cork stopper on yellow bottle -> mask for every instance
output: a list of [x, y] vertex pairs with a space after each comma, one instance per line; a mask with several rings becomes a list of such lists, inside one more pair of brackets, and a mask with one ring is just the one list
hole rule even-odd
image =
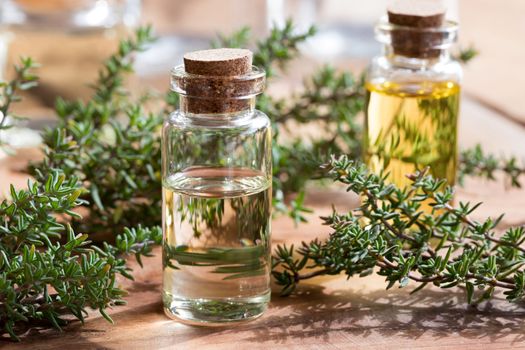
[[438, 47], [442, 39], [441, 34], [430, 30], [433, 28], [439, 28], [443, 26], [446, 10], [441, 0], [394, 0], [387, 9], [389, 23], [400, 26], [392, 31], [392, 44], [395, 54], [417, 58], [434, 58], [439, 56], [441, 52]]

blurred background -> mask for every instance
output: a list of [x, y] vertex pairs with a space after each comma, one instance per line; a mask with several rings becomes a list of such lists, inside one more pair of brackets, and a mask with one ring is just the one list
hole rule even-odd
[[[22, 103], [15, 107], [16, 113], [29, 119], [17, 128], [2, 132], [0, 136], [15, 147], [34, 147], [38, 142], [38, 133], [33, 132], [53, 122], [52, 108], [57, 95], [69, 99], [88, 98], [90, 94], [89, 83], [95, 80], [100, 63], [116, 49], [117, 41], [141, 24], [151, 23], [160, 39], [136, 59], [137, 73], [130, 83], [135, 89], [155, 88], [162, 92], [168, 90], [169, 68], [180, 63], [184, 52], [208, 47], [210, 41], [219, 33], [228, 34], [243, 26], [249, 26], [255, 38], [265, 36], [273, 25], [282, 26], [287, 18], [293, 18], [298, 30], [303, 30], [313, 23], [318, 27], [318, 34], [304, 45], [301, 60], [291, 65], [285, 77], [277, 78], [271, 86], [271, 94], [284, 95], [300, 88], [302, 79], [323, 63], [360, 73], [380, 48], [373, 35], [373, 26], [385, 12], [386, 0], [141, 0], [0, 0], [0, 78], [9, 79], [13, 73], [12, 65], [22, 56], [30, 56], [43, 65], [39, 70], [40, 86], [30, 91]], [[521, 155], [525, 155], [525, 150], [510, 143], [508, 135], [525, 125], [525, 104], [520, 86], [525, 79], [521, 66], [525, 59], [525, 46], [517, 38], [525, 37], [525, 2], [521, 0], [446, 0], [449, 18], [460, 22], [460, 45], [464, 47], [474, 45], [481, 54], [465, 68], [463, 110], [461, 144], [468, 145], [483, 142], [489, 149]]]

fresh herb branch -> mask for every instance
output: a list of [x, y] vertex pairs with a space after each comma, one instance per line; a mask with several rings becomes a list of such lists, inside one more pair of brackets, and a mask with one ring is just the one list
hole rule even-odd
[[512, 187], [516, 187], [521, 188], [521, 179], [525, 173], [525, 166], [521, 164], [516, 157], [511, 157], [507, 158], [503, 157], [497, 157], [491, 154], [485, 153], [480, 144], [470, 149], [464, 150], [460, 153], [459, 172], [458, 177], [461, 184], [467, 176], [483, 178], [490, 180], [497, 180], [497, 174], [503, 174]]
[[316, 33], [316, 29], [312, 25], [305, 33], [296, 33], [294, 25], [291, 20], [287, 20], [282, 28], [278, 27], [272, 28], [268, 37], [264, 40], [257, 42], [253, 60], [253, 64], [264, 69], [268, 77], [272, 77], [276, 74], [276, 69], [284, 69], [287, 63], [299, 55], [299, 45]]
[[300, 55], [299, 45], [311, 37], [316, 34], [316, 28], [312, 26], [302, 33], [296, 33], [296, 29], [292, 20], [287, 20], [282, 27], [273, 26], [267, 38], [258, 41], [253, 45], [249, 27], [243, 27], [229, 36], [221, 35], [210, 43], [212, 48], [224, 47], [241, 48], [241, 47], [254, 46], [253, 65], [264, 69], [268, 78], [274, 77], [278, 70], [285, 68], [286, 64]]
[[142, 107], [142, 101], [133, 100], [123, 86], [126, 74], [132, 72], [132, 56], [154, 40], [149, 27], [138, 29], [134, 38], [121, 41], [117, 52], [106, 61], [94, 86], [95, 91], [92, 99], [87, 102], [57, 100], [56, 111], [59, 119], [57, 126], [44, 132], [44, 157], [43, 161], [33, 165], [31, 171], [38, 180], [42, 181], [40, 174], [46, 174], [50, 171], [59, 170], [67, 176], [76, 175], [88, 190], [81, 198], [86, 200], [83, 205], [89, 212], [82, 221], [75, 220], [72, 224], [75, 228], [90, 232], [101, 233], [114, 232], [116, 227], [120, 232], [124, 227], [133, 227], [141, 224], [147, 227], [157, 225], [160, 221], [160, 139], [159, 132], [163, 116], [158, 113], [148, 113]]
[[344, 156], [332, 159], [329, 165], [329, 172], [336, 181], [347, 186], [347, 190], [360, 196], [362, 200], [360, 207], [350, 212], [342, 214], [335, 212], [322, 220], [334, 230], [326, 241], [315, 240], [304, 244], [299, 248], [279, 246], [276, 251], [273, 274], [278, 284], [283, 286], [282, 294], [287, 295], [294, 291], [299, 281], [326, 274], [330, 275], [344, 273], [349, 276], [367, 276], [376, 270], [379, 275], [385, 276], [388, 290], [397, 283], [401, 288], [415, 283], [414, 293], [430, 284], [444, 289], [464, 285], [469, 303], [476, 303], [491, 298], [496, 289], [502, 289], [510, 302], [522, 299], [525, 289], [525, 229], [521, 227], [508, 229], [500, 238], [495, 233], [495, 228], [502, 217], [480, 221], [472, 220], [470, 216], [480, 204], [460, 203], [457, 208], [452, 205], [453, 188], [445, 186], [445, 180], [435, 179], [427, 175], [427, 170], [408, 176], [411, 182], [409, 187], [401, 189], [386, 182], [384, 177], [369, 173], [364, 166]]
[[115, 245], [106, 244], [100, 248], [91, 244], [88, 234], [75, 233], [71, 226], [56, 219], [70, 217], [81, 218], [74, 210], [85, 203], [80, 197], [84, 191], [75, 176], [70, 176], [67, 180], [63, 173], [53, 172], [47, 176], [46, 182], [41, 183], [29, 181], [27, 189], [18, 191], [11, 187], [11, 200], [5, 200], [0, 203], [0, 215], [2, 219], [0, 226], [0, 329], [16, 340], [30, 327], [54, 327], [59, 329], [68, 322], [63, 317], [71, 314], [83, 323], [88, 307], [98, 310], [108, 321], [113, 322], [105, 310], [109, 307], [126, 303], [121, 299], [126, 293], [117, 286], [116, 274], [132, 279], [123, 254], [134, 254], [140, 263], [141, 256], [150, 256], [152, 246], [160, 243], [162, 235], [159, 229], [144, 229], [140, 227], [132, 230], [125, 230], [123, 234], [117, 236]]
[[479, 55], [479, 51], [473, 46], [472, 45], [466, 48], [460, 48], [457, 53], [456, 53], [452, 56], [458, 61], [463, 64], [467, 64], [468, 63], [477, 56]]

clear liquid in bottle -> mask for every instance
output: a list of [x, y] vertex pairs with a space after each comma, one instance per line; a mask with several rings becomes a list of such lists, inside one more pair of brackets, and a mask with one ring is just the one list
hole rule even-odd
[[265, 174], [252, 170], [241, 168], [194, 167], [164, 179], [163, 187], [164, 204], [163, 213], [164, 238], [163, 251], [163, 304], [167, 315], [187, 323], [212, 325], [249, 320], [260, 316], [266, 308], [270, 297], [270, 257], [271, 181]]

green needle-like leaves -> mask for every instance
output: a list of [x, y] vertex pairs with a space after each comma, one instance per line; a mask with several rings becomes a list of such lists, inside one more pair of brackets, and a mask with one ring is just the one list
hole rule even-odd
[[521, 179], [525, 173], [525, 167], [514, 157], [505, 158], [501, 157], [499, 158], [493, 155], [485, 153], [480, 145], [478, 145], [473, 148], [464, 150], [461, 152], [458, 177], [461, 184], [463, 182], [466, 176], [471, 176], [483, 178], [490, 180], [496, 180], [498, 174], [504, 174], [511, 186], [521, 188]]
[[161, 238], [160, 229], [147, 230], [140, 228], [126, 231], [116, 239], [116, 247], [106, 244], [102, 249], [91, 245], [88, 234], [75, 233], [71, 227], [63, 222], [68, 216], [80, 217], [74, 210], [85, 202], [79, 197], [83, 191], [76, 177], [72, 176], [67, 179], [62, 173], [52, 172], [44, 183], [29, 182], [26, 190], [17, 190], [11, 187], [11, 199], [0, 202], [0, 311], [0, 328], [15, 340], [34, 324], [52, 326], [59, 329], [67, 323], [63, 317], [71, 314], [83, 322], [88, 307], [99, 310], [106, 319], [111, 320], [104, 310], [109, 307], [124, 303], [122, 298], [126, 293], [117, 286], [116, 277], [117, 273], [130, 278], [129, 271], [121, 254], [134, 254], [139, 259], [141, 255], [148, 256], [151, 251], [151, 245], [160, 243]]
[[[501, 217], [478, 222], [469, 217], [479, 204], [461, 203], [456, 207], [452, 206], [453, 189], [444, 186], [444, 181], [432, 178], [425, 171], [408, 176], [411, 182], [411, 186], [401, 189], [386, 182], [383, 177], [368, 172], [364, 166], [345, 157], [332, 158], [329, 167], [330, 173], [335, 180], [347, 186], [347, 190], [359, 195], [363, 199], [360, 207], [348, 213], [342, 214], [335, 212], [324, 220], [334, 231], [324, 243], [317, 240], [303, 244], [300, 249], [278, 247], [274, 260], [274, 275], [278, 284], [283, 285], [283, 294], [288, 294], [294, 290], [298, 281], [322, 274], [340, 274], [367, 276], [375, 270], [386, 279], [388, 289], [397, 284], [400, 288], [416, 284], [415, 290], [420, 290], [430, 283], [442, 288], [465, 286], [468, 303], [479, 302], [492, 296], [495, 289], [503, 289], [509, 301], [521, 300], [524, 290], [523, 280], [525, 261], [525, 231], [523, 227], [508, 229], [500, 238], [494, 231]], [[293, 257], [299, 255], [299, 259]]]

